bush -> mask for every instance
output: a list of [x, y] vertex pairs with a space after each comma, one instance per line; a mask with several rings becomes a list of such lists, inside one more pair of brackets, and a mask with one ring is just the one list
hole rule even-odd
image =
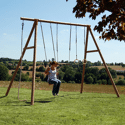
[[40, 78], [42, 82], [43, 80], [44, 82], [45, 77], [44, 74], [41, 74]]
[[68, 83], [75, 83], [75, 81], [68, 81]]
[[92, 84], [94, 80], [93, 79], [90, 75], [88, 78], [87, 76], [87, 84]]
[[8, 68], [4, 65], [0, 65], [0, 80], [8, 80], [9, 75], [8, 70]]
[[29, 81], [29, 76], [26, 74], [22, 73], [21, 76], [21, 81]]
[[25, 65], [27, 66], [23, 66], [25, 67], [21, 70], [29, 70], [29, 65]]
[[108, 81], [108, 85], [112, 85], [111, 80], [110, 82], [110, 78]]
[[29, 76], [29, 72], [25, 73]]
[[117, 85], [125, 85], [125, 80], [121, 79], [117, 81], [116, 84]]
[[97, 84], [102, 84], [102, 80], [97, 80]]
[[45, 72], [45, 68], [42, 66], [38, 68], [40, 69], [37, 71]]
[[120, 76], [119, 79], [122, 79]]
[[64, 72], [60, 70], [59, 73], [58, 77], [59, 77], [60, 80], [64, 80], [63, 79], [65, 73]]
[[32, 78], [29, 78], [29, 81], [32, 81]]
[[107, 84], [107, 80], [106, 79], [102, 79], [102, 84], [106, 84], [105, 85]]
[[38, 78], [34, 80], [37, 82], [40, 82], [42, 80]]
[[63, 80], [60, 80], [62, 84], [63, 83], [67, 83]]

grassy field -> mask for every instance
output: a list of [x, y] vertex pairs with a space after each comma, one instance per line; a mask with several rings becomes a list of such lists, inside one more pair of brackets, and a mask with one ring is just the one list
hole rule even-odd
[[70, 84], [62, 83], [60, 90], [61, 90], [59, 96], [53, 97], [51, 93], [52, 86], [50, 86], [46, 83], [44, 82], [36, 83], [35, 98], [35, 102], [34, 106], [31, 106], [30, 104], [31, 88], [30, 90], [31, 82], [26, 82], [28, 83], [23, 82], [21, 83], [20, 96], [20, 100], [27, 99], [26, 103], [17, 99], [18, 91], [16, 87], [18, 86], [18, 82], [14, 82], [9, 94], [7, 97], [4, 96], [6, 92], [7, 88], [6, 88], [9, 84], [9, 82], [1, 81], [0, 82], [0, 125], [38, 125], [36, 124], [43, 125], [124, 125], [125, 123], [124, 115], [125, 109], [125, 93], [123, 88], [122, 90], [122, 86], [117, 86], [118, 89], [120, 94], [120, 98], [117, 98], [115, 94], [110, 93], [114, 93], [113, 87], [109, 85], [85, 85], [84, 83], [84, 93], [82, 94], [79, 93], [80, 88], [80, 84]]
[[[125, 67], [119, 66], [107, 66], [113, 69], [114, 70], [125, 70]], [[94, 67], [98, 67], [99, 69], [106, 68], [103, 66], [91, 66]]]
[[[89, 92], [100, 93], [115, 94], [114, 89], [112, 85], [100, 85], [94, 84], [96, 85], [92, 84], [83, 84], [83, 92]], [[71, 92], [80, 92], [81, 84], [77, 84], [67, 83], [69, 84], [65, 83], [62, 83], [60, 89], [60, 91]], [[48, 83], [46, 82], [36, 82], [35, 84], [35, 88], [38, 90], [52, 90], [53, 85], [52, 87], [52, 85], [48, 85]], [[21, 88], [31, 89], [31, 86], [32, 82], [21, 82]], [[0, 81], [0, 87], [8, 87], [10, 83], [10, 81]], [[120, 94], [124, 94], [125, 96], [125, 86], [117, 86], [117, 88]], [[18, 88], [19, 83], [20, 82], [14, 81], [12, 85], [12, 88]]]
[[31, 92], [30, 89], [21, 89], [20, 95], [20, 99], [27, 99], [27, 101], [25, 102], [19, 101], [17, 98], [17, 90], [16, 88], [12, 88], [8, 96], [4, 97], [5, 91], [6, 93], [6, 88], [1, 87], [0, 90], [0, 125], [124, 125], [125, 123], [124, 115], [125, 105], [125, 95], [121, 95], [121, 97], [117, 99], [116, 95], [112, 94], [87, 93], [80, 94], [79, 92], [65, 92], [61, 91], [59, 96], [54, 97], [51, 95], [51, 91], [40, 90], [36, 90], [35, 93], [35, 105], [33, 106], [30, 105], [30, 96]]

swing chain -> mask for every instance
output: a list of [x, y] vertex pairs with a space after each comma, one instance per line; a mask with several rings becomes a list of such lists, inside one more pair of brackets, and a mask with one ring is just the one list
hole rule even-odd
[[[85, 33], [85, 26], [84, 29], [84, 53], [85, 51], [85, 46], [86, 42]], [[87, 61], [88, 60], [84, 59], [82, 61], [85, 66], [87, 62]], [[86, 61], [86, 63], [83, 62]]]
[[40, 21], [41, 29], [41, 30], [43, 41], [44, 51], [45, 53], [46, 63], [47, 61], [46, 49], [45, 44], [43, 31], [42, 24]]
[[76, 27], [76, 59], [74, 61], [75, 65], [77, 60], [79, 63], [79, 60], [77, 58], [77, 25]]
[[55, 49], [54, 44], [53, 36], [51, 23], [50, 22], [50, 27], [52, 40], [53, 48], [55, 61], [56, 61]]
[[71, 45], [71, 34], [72, 26], [70, 24], [70, 33], [69, 46], [69, 63], [70, 61], [70, 57]]
[[[20, 75], [18, 88], [18, 97], [19, 101], [28, 101], [26, 99], [24, 100], [20, 100], [19, 97], [19, 92], [21, 80], [22, 68], [22, 58], [21, 60], [21, 64], [20, 71]], [[24, 24], [24, 19], [22, 23], [22, 27], [21, 40], [21, 54], [22, 56], [23, 44], [23, 36]]]
[[58, 61], [58, 25], [57, 23], [56, 34], [56, 44], [57, 56], [57, 63]]

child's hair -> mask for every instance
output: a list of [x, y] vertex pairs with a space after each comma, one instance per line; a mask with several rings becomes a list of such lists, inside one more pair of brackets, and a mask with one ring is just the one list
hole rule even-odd
[[57, 64], [57, 65], [59, 64], [55, 61], [51, 62], [50, 60], [50, 65]]

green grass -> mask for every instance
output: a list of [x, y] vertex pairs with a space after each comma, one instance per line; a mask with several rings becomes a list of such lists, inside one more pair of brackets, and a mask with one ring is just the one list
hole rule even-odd
[[11, 88], [9, 95], [6, 97], [4, 96], [6, 92], [7, 88], [1, 87], [0, 88], [0, 125], [124, 125], [125, 123], [124, 112], [125, 114], [125, 95], [121, 95], [118, 99], [115, 94], [93, 93], [85, 93], [81, 94], [78, 92], [66, 92], [60, 91], [60, 95], [55, 97], [52, 96], [51, 91], [41, 90], [36, 90], [35, 93], [35, 103], [32, 107], [30, 104], [30, 100], [31, 90], [29, 89], [20, 89], [20, 99], [27, 99], [27, 102], [19, 101], [17, 98], [18, 93], [17, 88]]

